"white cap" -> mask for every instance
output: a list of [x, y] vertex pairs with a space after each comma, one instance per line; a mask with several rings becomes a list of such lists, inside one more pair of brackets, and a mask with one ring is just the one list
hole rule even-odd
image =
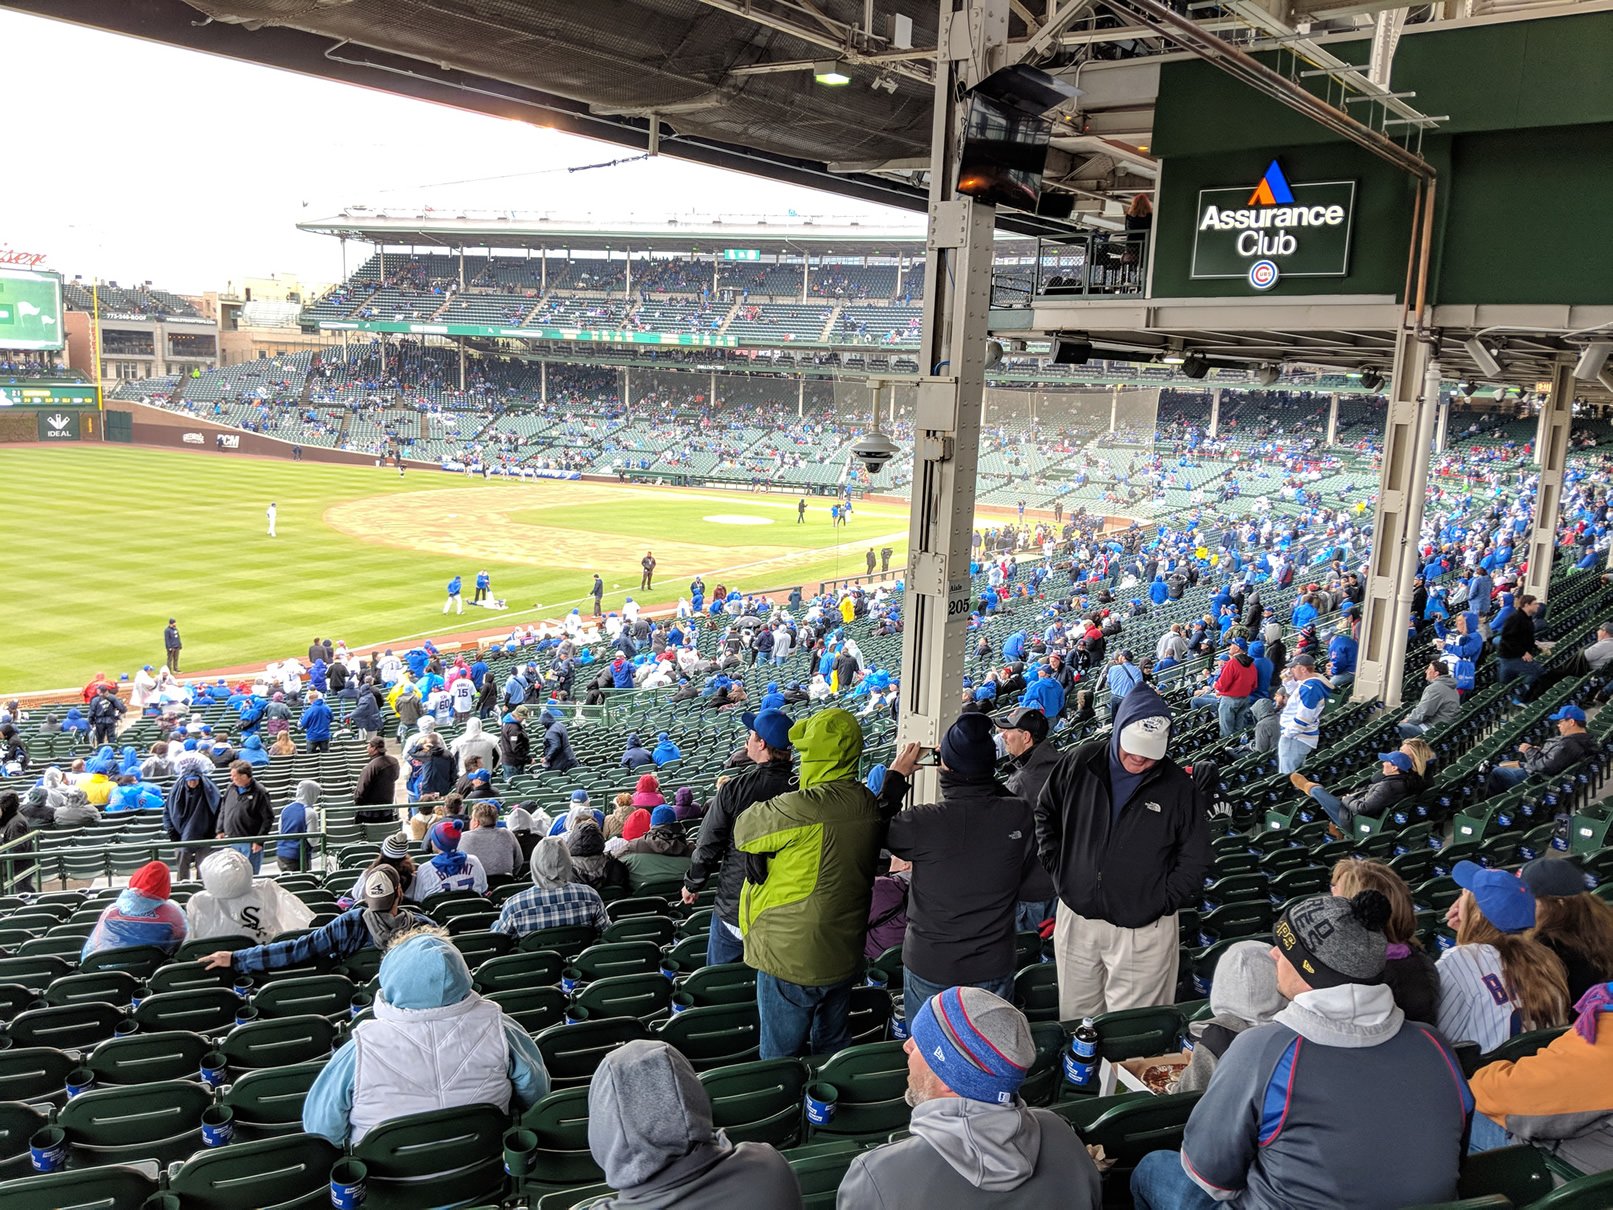
[[1123, 728], [1120, 733], [1120, 747], [1122, 751], [1141, 758], [1157, 760], [1166, 756], [1170, 730], [1170, 718], [1164, 715], [1155, 715], [1136, 720]]

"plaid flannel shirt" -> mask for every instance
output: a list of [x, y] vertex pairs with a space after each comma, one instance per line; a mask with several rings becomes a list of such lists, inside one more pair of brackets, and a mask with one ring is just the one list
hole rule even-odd
[[[294, 938], [235, 951], [231, 961], [232, 970], [239, 974], [250, 974], [296, 966], [321, 958], [335, 962], [373, 944], [363, 920], [364, 907], [360, 905], [342, 913], [326, 925]], [[411, 918], [413, 928], [433, 923], [422, 914], [405, 910], [403, 914]]]
[[519, 892], [506, 901], [498, 919], [491, 927], [492, 931], [518, 936], [547, 928], [584, 925], [602, 929], [610, 923], [603, 902], [596, 889], [581, 883], [570, 883], [553, 890], [536, 887]]

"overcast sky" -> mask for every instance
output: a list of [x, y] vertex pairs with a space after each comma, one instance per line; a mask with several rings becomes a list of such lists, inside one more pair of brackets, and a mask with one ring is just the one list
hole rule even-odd
[[[628, 149], [513, 122], [0, 10], [0, 35], [13, 140], [0, 202], [0, 246], [47, 254], [46, 268], [126, 283], [139, 280], [190, 294], [247, 277], [290, 272], [312, 285], [340, 278], [339, 244], [332, 238], [297, 232], [295, 222], [332, 215], [346, 206], [447, 206], [544, 211], [568, 217], [661, 219], [671, 214], [809, 214], [919, 223], [918, 216], [665, 158], [572, 174], [565, 169], [630, 156]], [[37, 143], [18, 127], [24, 111], [39, 124]], [[29, 146], [42, 151], [27, 169]]]

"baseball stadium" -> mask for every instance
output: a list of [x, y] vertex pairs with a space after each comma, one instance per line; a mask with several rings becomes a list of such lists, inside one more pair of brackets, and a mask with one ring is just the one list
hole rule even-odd
[[[610, 218], [432, 200], [288, 211], [281, 225], [341, 267], [318, 286], [220, 263], [217, 290], [185, 290], [152, 239], [150, 281], [58, 261], [24, 228], [0, 243], [0, 465], [13, 624], [0, 653], [0, 1210], [705, 1210], [710, 1207], [1086, 1210], [1608, 1210], [1613, 1204], [1613, 362], [1613, 252], [1598, 223], [1613, 202], [1613, 103], [1596, 84], [1613, 42], [1603, 0], [1432, 6], [980, 0], [628, 0], [590, 15], [563, 4], [146, 0], [126, 6], [0, 0], [42, 46], [61, 24], [229, 62], [265, 143], [223, 156], [248, 173], [305, 171], [277, 138], [272, 90], [304, 77], [608, 143], [625, 158], [543, 172], [605, 171], [665, 157], [883, 209], [878, 220], [789, 207], [741, 216], [717, 190], [696, 209]], [[134, 175], [60, 204], [77, 222], [156, 181]], [[421, 146], [421, 172], [502, 181], [451, 147]], [[70, 84], [132, 99], [147, 81], [134, 71]], [[359, 148], [337, 114], [319, 140]]]

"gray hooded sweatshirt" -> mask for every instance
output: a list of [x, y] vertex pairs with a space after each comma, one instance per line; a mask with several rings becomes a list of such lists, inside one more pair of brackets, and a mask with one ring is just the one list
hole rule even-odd
[[1252, 706], [1252, 713], [1255, 721], [1252, 738], [1252, 747], [1255, 752], [1276, 752], [1280, 735], [1280, 715], [1273, 700], [1261, 698], [1255, 701]]
[[1187, 1030], [1194, 1043], [1192, 1059], [1180, 1077], [1177, 1092], [1199, 1091], [1206, 1088], [1220, 1056], [1225, 1053], [1236, 1035], [1253, 1026], [1269, 1023], [1287, 1003], [1277, 988], [1275, 963], [1270, 954], [1271, 946], [1263, 942], [1250, 941], [1231, 944], [1217, 962], [1211, 986], [1209, 1019], [1190, 1023]]
[[713, 1126], [709, 1097], [686, 1058], [663, 1042], [637, 1039], [607, 1054], [593, 1077], [588, 1095], [589, 1149], [617, 1193], [585, 1204], [592, 1210], [742, 1210], [801, 1210], [802, 1200], [796, 1178], [781, 1155], [768, 1145], [747, 1142], [736, 1145]]
[[923, 1102], [914, 1109], [910, 1124], [912, 1137], [862, 1153], [852, 1163], [838, 1190], [836, 1210], [895, 1210], [899, 1207], [927, 1207], [939, 1210], [1004, 1210], [1011, 1207], [1057, 1206], [1062, 1210], [1092, 1210], [1103, 1205], [1099, 1174], [1082, 1141], [1063, 1120], [1046, 1110], [1018, 1105], [1006, 1106], [958, 1097], [942, 1097]]

